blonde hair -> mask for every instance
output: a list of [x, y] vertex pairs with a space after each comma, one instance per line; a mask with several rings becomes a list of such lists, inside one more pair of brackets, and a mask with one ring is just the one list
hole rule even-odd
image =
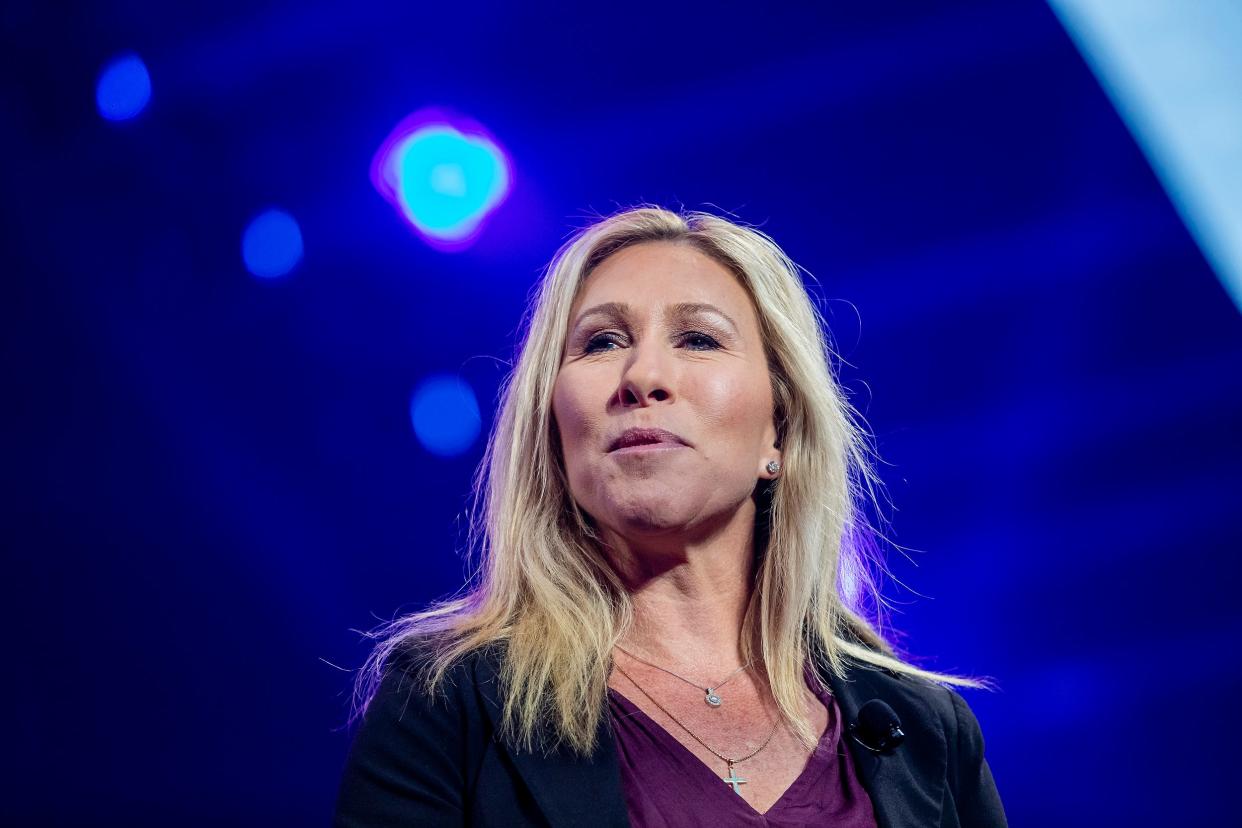
[[409, 645], [424, 645], [429, 655], [419, 673], [423, 691], [433, 694], [455, 661], [490, 644], [503, 644], [501, 677], [504, 699], [502, 737], [523, 750], [545, 742], [539, 735], [547, 723], [556, 737], [583, 755], [592, 753], [606, 704], [612, 650], [634, 618], [629, 595], [608, 562], [590, 522], [570, 495], [551, 405], [573, 303], [584, 280], [605, 258], [630, 245], [649, 242], [688, 244], [722, 264], [738, 278], [754, 302], [767, 351], [783, 470], [778, 484], [759, 487], [761, 507], [756, 522], [757, 570], [740, 642], [742, 657], [763, 662], [780, 714], [809, 749], [818, 741], [803, 708], [806, 663], [812, 660], [843, 676], [850, 661], [948, 685], [987, 687], [989, 681], [924, 670], [902, 659], [867, 616], [884, 605], [874, 571], [883, 568], [863, 507], [883, 485], [869, 463], [869, 445], [833, 373], [825, 327], [803, 284], [797, 266], [762, 232], [704, 212], [678, 213], [656, 207], [641, 207], [614, 214], [577, 233], [558, 252], [543, 275], [530, 306], [516, 364], [502, 388], [499, 411], [475, 479], [468, 552], [478, 555], [472, 577], [458, 595], [387, 623], [367, 635], [378, 642], [357, 677], [354, 716], [362, 715], [392, 658]]

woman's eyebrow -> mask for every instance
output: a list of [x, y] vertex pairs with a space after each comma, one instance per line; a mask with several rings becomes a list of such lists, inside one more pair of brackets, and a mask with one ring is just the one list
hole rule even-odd
[[[732, 327], [735, 333], [739, 332], [737, 325], [729, 315], [715, 306], [707, 303], [685, 302], [671, 306], [670, 315], [677, 317], [692, 315], [696, 313], [711, 313], [719, 316]], [[580, 314], [572, 327], [576, 328], [587, 318], [594, 315], [604, 315], [628, 320], [631, 314], [631, 307], [625, 302], [608, 302], [591, 307]]]
[[674, 316], [685, 316], [697, 313], [707, 313], [714, 314], [720, 317], [733, 329], [734, 333], [740, 334], [738, 326], [730, 316], [716, 306], [706, 303], [683, 302], [673, 306], [671, 311]]
[[571, 327], [571, 329], [577, 328], [586, 318], [596, 315], [603, 315], [625, 319], [629, 318], [630, 312], [630, 305], [620, 302], [607, 302], [592, 307], [582, 312]]

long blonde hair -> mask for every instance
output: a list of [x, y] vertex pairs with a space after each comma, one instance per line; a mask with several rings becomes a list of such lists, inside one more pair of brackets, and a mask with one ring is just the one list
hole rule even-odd
[[459, 594], [387, 623], [367, 634], [377, 642], [356, 680], [354, 717], [363, 714], [393, 656], [408, 645], [421, 644], [430, 653], [419, 673], [424, 692], [435, 693], [447, 670], [463, 656], [491, 644], [503, 644], [501, 679], [504, 697], [502, 737], [523, 750], [546, 742], [538, 736], [549, 723], [556, 739], [582, 754], [592, 753], [606, 704], [612, 650], [634, 618], [629, 595], [608, 562], [590, 523], [570, 495], [551, 404], [573, 302], [584, 280], [607, 256], [634, 244], [655, 241], [691, 245], [735, 274], [755, 304], [768, 357], [783, 470], [778, 484], [758, 486], [761, 503], [756, 529], [758, 564], [740, 641], [742, 657], [762, 662], [782, 717], [809, 749], [818, 741], [803, 708], [804, 668], [810, 659], [843, 676], [850, 660], [943, 684], [986, 688], [988, 681], [923, 670], [902, 658], [878, 631], [878, 614], [884, 605], [876, 582], [883, 567], [863, 505], [877, 502], [882, 483], [870, 464], [867, 437], [833, 373], [825, 324], [802, 283], [797, 266], [762, 232], [704, 212], [678, 213], [656, 207], [639, 207], [604, 218], [571, 238], [548, 265], [530, 305], [515, 367], [502, 386], [499, 411], [475, 479], [468, 549], [476, 566]]

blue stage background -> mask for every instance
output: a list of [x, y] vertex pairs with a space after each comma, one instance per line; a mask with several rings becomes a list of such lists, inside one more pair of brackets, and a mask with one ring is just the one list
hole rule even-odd
[[[4, 824], [325, 824], [348, 743], [348, 689], [367, 646], [356, 632], [457, 589], [463, 579], [464, 507], [530, 287], [566, 234], [595, 215], [643, 202], [727, 212], [768, 232], [808, 271], [843, 358], [842, 378], [874, 432], [894, 510], [891, 597], [903, 647], [932, 668], [994, 676], [1000, 692], [968, 691], [1012, 825], [1237, 825], [1231, 798], [1242, 610], [1235, 594], [1242, 546], [1242, 325], [1235, 307], [1082, 56], [1042, 2], [889, 3], [772, 10], [746, 5], [532, 5], [473, 3], [12, 4], [3, 11], [5, 356], [6, 789], [0, 812]], [[413, 231], [372, 182], [372, 159], [403, 118], [432, 108], [486, 127], [508, 166], [508, 190], [470, 244], [449, 251]], [[411, 418], [429, 379], [462, 381], [479, 407], [479, 428], [454, 454], [430, 449]], [[300, 242], [288, 273], [254, 276], [242, 255], [249, 222], [274, 209], [296, 221]], [[131, 51], [149, 74], [151, 97], [135, 118], [106, 118], [100, 72]]]

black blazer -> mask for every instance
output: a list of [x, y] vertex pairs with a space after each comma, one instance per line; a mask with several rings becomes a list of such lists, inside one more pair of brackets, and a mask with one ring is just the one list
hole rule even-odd
[[[354, 738], [341, 781], [334, 820], [335, 828], [376, 828], [380, 826], [612, 826], [624, 828], [630, 824], [621, 787], [617, 754], [607, 715], [600, 718], [599, 749], [585, 760], [564, 749], [546, 756], [539, 752], [516, 752], [495, 738], [502, 704], [498, 692], [498, 660], [494, 650], [484, 649], [470, 655], [450, 669], [445, 692], [433, 698], [413, 691], [408, 658], [389, 669]], [[855, 721], [860, 706], [875, 697], [888, 703], [897, 714], [907, 738], [889, 755], [874, 754], [846, 735], [861, 782], [870, 795], [880, 828], [990, 828], [1007, 825], [1004, 811], [985, 756], [979, 722], [959, 694], [936, 684], [858, 665], [842, 681], [825, 670], [822, 675], [836, 697], [847, 723]]]

